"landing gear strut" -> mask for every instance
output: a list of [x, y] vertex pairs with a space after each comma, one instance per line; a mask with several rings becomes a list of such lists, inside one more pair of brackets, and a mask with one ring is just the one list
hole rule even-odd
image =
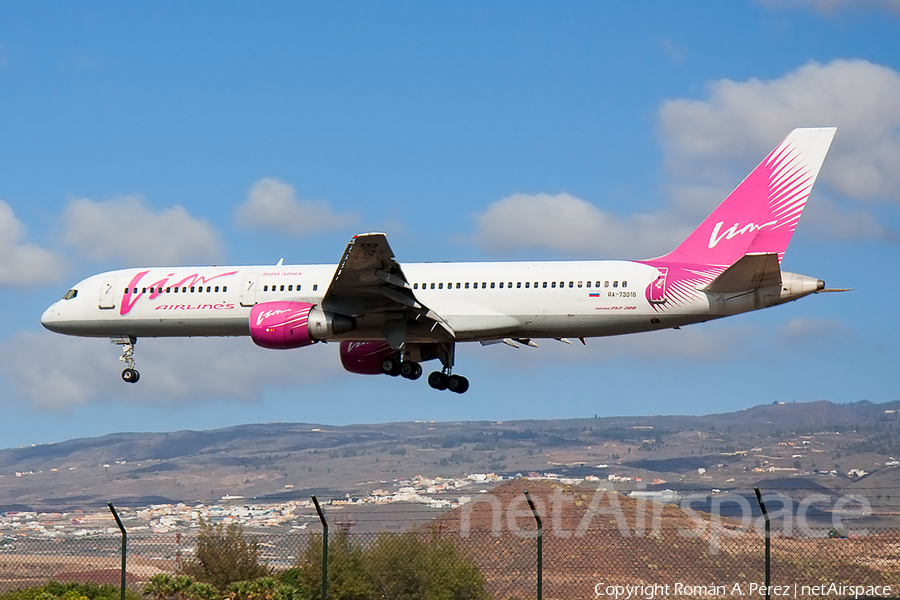
[[118, 360], [124, 362], [126, 366], [121, 375], [123, 380], [128, 383], [137, 383], [140, 377], [140, 373], [135, 368], [134, 349], [137, 339], [131, 336], [123, 336], [110, 339], [111, 343], [122, 346], [124, 351]]
[[434, 389], [441, 390], [448, 390], [456, 393], [461, 394], [467, 391], [469, 387], [469, 382], [464, 376], [452, 374], [452, 369], [455, 357], [455, 343], [440, 344], [439, 358], [444, 368], [440, 371], [435, 371], [430, 374], [428, 378], [428, 385]]
[[449, 390], [456, 393], [463, 393], [469, 389], [469, 381], [464, 376], [452, 374], [452, 370], [455, 354], [455, 343], [449, 343], [428, 344], [427, 348], [417, 347], [411, 350], [405, 348], [384, 358], [381, 363], [381, 371], [385, 374], [393, 377], [400, 376], [410, 380], [419, 379], [424, 372], [419, 362], [437, 358], [441, 361], [443, 368], [439, 371], [432, 372], [427, 379], [429, 386], [434, 389], [441, 390]]

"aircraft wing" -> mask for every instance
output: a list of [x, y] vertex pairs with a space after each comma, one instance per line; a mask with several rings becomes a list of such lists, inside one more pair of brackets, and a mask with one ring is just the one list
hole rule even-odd
[[354, 236], [348, 245], [322, 301], [323, 309], [358, 318], [375, 313], [393, 313], [395, 319], [431, 321], [434, 326], [441, 325], [453, 338], [453, 332], [439, 316], [417, 300], [383, 233], [367, 233]]

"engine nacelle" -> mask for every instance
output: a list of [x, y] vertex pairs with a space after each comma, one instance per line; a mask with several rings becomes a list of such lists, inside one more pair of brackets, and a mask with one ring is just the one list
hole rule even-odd
[[346, 371], [358, 374], [369, 375], [382, 374], [382, 361], [386, 358], [396, 356], [397, 352], [391, 348], [387, 342], [367, 341], [342, 341], [340, 345], [340, 357], [342, 365]]
[[256, 304], [250, 311], [250, 338], [259, 346], [271, 349], [292, 349], [310, 345], [318, 341], [355, 330], [357, 322], [353, 318], [324, 311], [312, 304], [304, 302], [278, 301]]

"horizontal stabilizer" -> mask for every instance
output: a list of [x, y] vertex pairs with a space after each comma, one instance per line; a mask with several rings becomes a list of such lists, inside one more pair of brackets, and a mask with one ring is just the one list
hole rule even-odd
[[767, 253], [765, 254], [746, 254], [705, 287], [705, 291], [712, 293], [726, 293], [751, 292], [763, 287], [782, 284], [781, 272], [777, 253]]

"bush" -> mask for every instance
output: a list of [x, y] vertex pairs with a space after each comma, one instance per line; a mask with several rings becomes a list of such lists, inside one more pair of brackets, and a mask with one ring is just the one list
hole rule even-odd
[[[473, 561], [450, 540], [434, 538], [426, 540], [417, 532], [401, 534], [380, 533], [374, 543], [367, 549], [353, 543], [343, 532], [337, 535], [329, 542], [328, 597], [335, 600], [373, 600], [387, 598], [394, 600], [485, 600], [489, 597], [484, 588], [484, 579]], [[301, 593], [315, 600], [321, 598], [321, 561], [322, 535], [311, 536], [306, 550], [299, 558], [296, 567], [280, 575], [283, 583], [295, 585]]]
[[197, 541], [195, 559], [184, 564], [181, 569], [181, 573], [191, 577], [198, 582], [208, 584], [221, 591], [226, 589], [232, 583], [272, 575], [268, 566], [260, 561], [260, 554], [256, 538], [244, 536], [242, 527], [236, 524], [231, 524], [225, 527], [221, 524], [215, 525], [201, 519]]

